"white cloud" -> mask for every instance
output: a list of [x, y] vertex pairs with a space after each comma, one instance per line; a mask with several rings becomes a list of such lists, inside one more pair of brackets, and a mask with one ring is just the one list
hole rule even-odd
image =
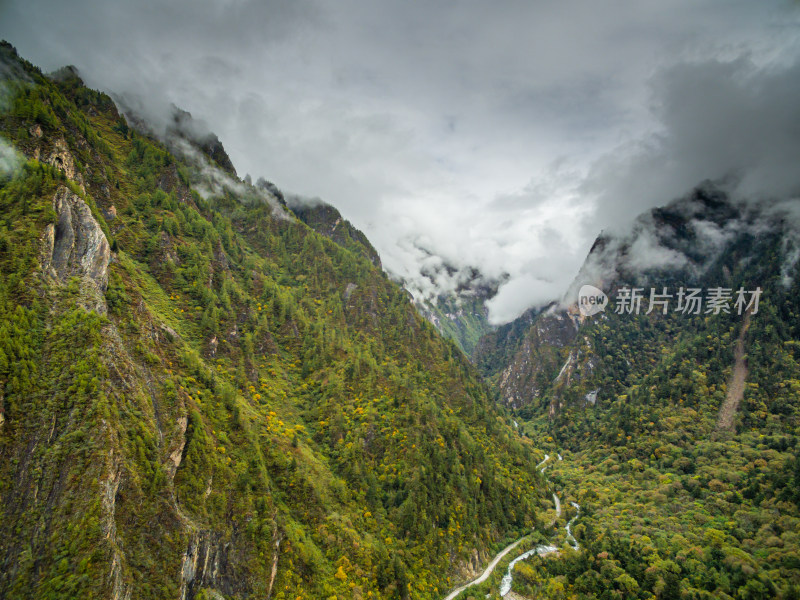
[[206, 121], [224, 143], [239, 173], [266, 177], [284, 190], [330, 202], [369, 236], [386, 267], [424, 295], [454, 288], [476, 267], [490, 279], [509, 278], [490, 305], [492, 321], [504, 321], [569, 285], [598, 231], [631, 219], [641, 210], [680, 195], [697, 182], [738, 166], [744, 191], [786, 191], [793, 183], [786, 171], [796, 153], [796, 70], [798, 13], [781, 0], [679, 0], [673, 3], [575, 0], [547, 5], [522, 1], [409, 4], [398, 1], [297, 2], [154, 0], [126, 4], [84, 0], [67, 3], [9, 0], [0, 11], [0, 34], [17, 45], [22, 55], [49, 69], [73, 62], [96, 88], [141, 94], [152, 118], [163, 118], [171, 102]]
[[0, 175], [7, 176], [13, 173], [21, 167], [23, 160], [21, 156], [14, 147], [3, 138], [0, 136]]

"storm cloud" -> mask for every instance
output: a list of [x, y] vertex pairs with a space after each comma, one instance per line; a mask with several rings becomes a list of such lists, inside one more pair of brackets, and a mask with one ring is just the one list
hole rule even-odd
[[238, 172], [269, 179], [288, 192], [327, 200], [369, 235], [388, 270], [421, 296], [455, 288], [476, 268], [488, 280], [504, 282], [489, 306], [493, 322], [509, 321], [529, 306], [556, 298], [568, 287], [599, 230], [623, 225], [641, 211], [681, 195], [701, 180], [727, 178], [741, 195], [786, 198], [797, 192], [799, 68], [798, 4], [783, 1], [565, 2], [548, 4], [528, 1], [431, 3], [302, 0], [289, 3], [251, 0], [107, 2], [83, 0], [68, 3], [8, 0], [0, 6], [0, 35], [15, 45], [23, 56], [47, 70], [74, 63], [91, 86], [138, 100], [152, 122], [166, 124], [172, 103], [205, 120], [225, 145]]

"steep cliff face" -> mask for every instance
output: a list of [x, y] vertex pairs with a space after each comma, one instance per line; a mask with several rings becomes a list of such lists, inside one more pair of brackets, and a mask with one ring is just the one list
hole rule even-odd
[[561, 369], [563, 349], [569, 347], [576, 338], [578, 326], [569, 316], [567, 312], [554, 309], [539, 316], [528, 332], [508, 365], [499, 373], [498, 384], [501, 394], [501, 401], [513, 408], [519, 408], [540, 398], [542, 394], [549, 386], [562, 378], [571, 376], [578, 353], [574, 359], [571, 351]]
[[507, 538], [536, 526], [540, 493], [531, 441], [519, 437], [494, 405], [474, 369], [419, 316], [403, 291], [380, 271], [368, 241], [322, 214], [319, 233], [290, 214], [276, 192], [235, 178], [208, 158], [181, 159], [160, 142], [130, 128], [106, 95], [86, 89], [72, 72], [48, 79], [5, 44], [0, 47], [11, 103], [0, 116], [0, 133], [17, 149], [19, 162], [0, 181], [0, 598], [237, 598], [268, 597], [438, 598], [452, 577]]
[[43, 270], [64, 283], [69, 276], [77, 276], [85, 280], [87, 284], [94, 286], [101, 296], [106, 290], [108, 282], [108, 267], [110, 256], [110, 247], [105, 235], [85, 201], [66, 187], [60, 187], [53, 198], [53, 207], [56, 214], [56, 223], [46, 226]]

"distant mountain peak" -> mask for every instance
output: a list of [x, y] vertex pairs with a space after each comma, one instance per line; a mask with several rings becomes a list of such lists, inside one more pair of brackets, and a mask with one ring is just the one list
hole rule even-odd
[[201, 151], [211, 160], [231, 176], [238, 177], [235, 168], [217, 135], [210, 130], [205, 122], [194, 118], [191, 113], [173, 105], [172, 110], [172, 119], [167, 128], [167, 136], [176, 136], [185, 140]]

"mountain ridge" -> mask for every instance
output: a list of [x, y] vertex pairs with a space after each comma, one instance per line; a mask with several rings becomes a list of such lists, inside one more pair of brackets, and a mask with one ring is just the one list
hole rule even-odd
[[2, 307], [0, 354], [0, 497], [0, 595], [9, 598], [92, 598], [326, 597], [439, 598], [456, 580], [478, 569], [493, 548], [537, 525], [541, 494], [535, 468], [538, 451], [514, 430], [468, 362], [418, 315], [406, 296], [359, 248], [339, 245], [295, 218], [272, 188], [251, 185], [195, 153], [173, 154], [167, 146], [129, 126], [108, 96], [81, 86], [75, 79], [52, 81], [5, 44], [0, 49], [10, 104], [0, 117], [0, 131], [16, 151], [14, 164], [0, 176], [0, 300]]

